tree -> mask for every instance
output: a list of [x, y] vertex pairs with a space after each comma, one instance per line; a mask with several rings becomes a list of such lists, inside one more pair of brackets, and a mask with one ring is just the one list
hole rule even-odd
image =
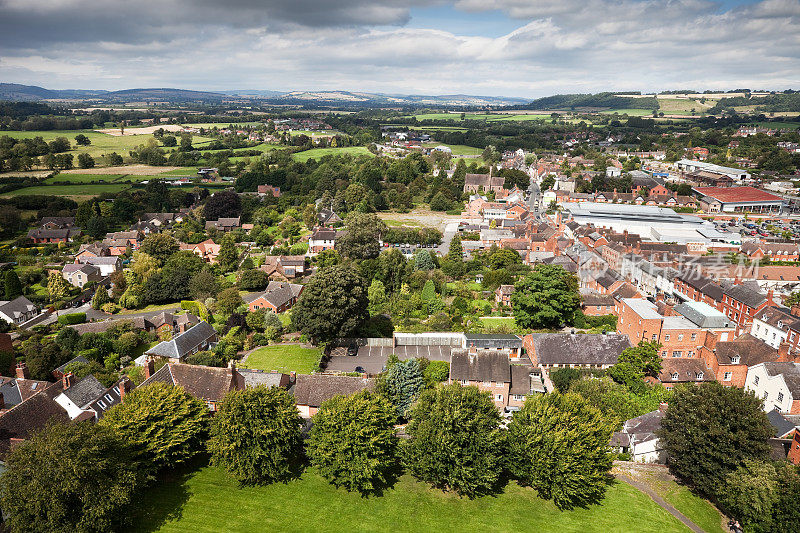
[[123, 164], [124, 162], [123, 157], [118, 154], [115, 152], [110, 153], [112, 154], [108, 154], [108, 159], [109, 165], [114, 166], [118, 166]]
[[362, 278], [351, 265], [337, 265], [322, 269], [309, 280], [292, 310], [292, 326], [316, 342], [324, 342], [352, 335], [369, 317], [367, 291]]
[[735, 387], [727, 388], [716, 382], [680, 389], [675, 392], [664, 417], [658, 435], [667, 453], [670, 471], [705, 495], [714, 495], [716, 490], [725, 480], [725, 476], [743, 464], [747, 459], [766, 460], [769, 454], [768, 440], [772, 435], [772, 428], [762, 407], [762, 401], [749, 392]]
[[244, 302], [237, 288], [232, 287], [222, 291], [218, 294], [216, 303], [217, 307], [223, 314], [228, 315], [232, 314], [240, 306], [244, 303]]
[[109, 410], [98, 424], [111, 428], [114, 433], [135, 447], [135, 452], [142, 462], [142, 467], [157, 470], [164, 468], [171, 468], [187, 461], [205, 449], [205, 443], [209, 429], [210, 413], [208, 408], [202, 400], [194, 398], [181, 387], [175, 387], [160, 383], [155, 383], [137, 388], [125, 395], [125, 401]]
[[457, 383], [425, 390], [411, 411], [411, 419], [406, 429], [410, 437], [405, 444], [405, 462], [410, 472], [419, 479], [441, 488], [455, 491], [460, 494], [472, 497], [490, 493], [498, 481], [502, 470], [500, 415], [489, 394], [474, 387], [463, 387]]
[[234, 270], [237, 268], [239, 255], [237, 251], [235, 243], [232, 237], [226, 235], [222, 240], [217, 258], [217, 262], [224, 273], [225, 272], [229, 272]]
[[378, 493], [394, 479], [398, 466], [398, 439], [393, 426], [396, 419], [393, 407], [386, 399], [368, 390], [364, 390], [347, 397], [338, 395], [322, 403], [319, 410], [313, 418], [313, 424], [307, 446], [308, 456], [321, 475], [335, 486], [344, 488], [349, 491], [357, 491], [364, 495]]
[[49, 272], [47, 286], [48, 292], [51, 302], [54, 302], [65, 298], [69, 295], [70, 287], [69, 285], [59, 272]]
[[420, 294], [422, 301], [426, 302], [430, 302], [434, 300], [436, 296], [434, 280], [428, 279], [425, 283]]
[[259, 386], [229, 392], [223, 400], [213, 419], [209, 444], [213, 464], [223, 467], [242, 484], [259, 484], [288, 479], [302, 456], [302, 439], [300, 431], [302, 422], [293, 398], [284, 388]]
[[435, 264], [428, 250], [417, 250], [414, 256], [414, 266], [416, 270], [429, 271], [435, 269]]
[[90, 422], [81, 422], [70, 424], [52, 424], [12, 448], [6, 460], [6, 469], [0, 480], [2, 507], [6, 525], [13, 531], [41, 531], [45, 532], [68, 531], [91, 532], [121, 531], [129, 528], [127, 506], [132, 502], [137, 490], [144, 480], [130, 446], [110, 429]]
[[264, 290], [267, 286], [269, 282], [269, 278], [266, 272], [252, 268], [250, 269], [243, 270], [239, 273], [238, 286], [244, 290]]
[[380, 388], [395, 408], [395, 417], [400, 418], [406, 418], [412, 405], [418, 398], [426, 384], [422, 369], [418, 359], [409, 359], [404, 361], [397, 361], [390, 365], [382, 376]]
[[83, 146], [87, 146], [91, 144], [91, 140], [85, 135], [83, 134], [79, 134], [75, 136], [75, 140], [78, 145]]
[[446, 195], [441, 191], [440, 191], [434, 195], [430, 202], [430, 207], [432, 211], [447, 211], [451, 208], [452, 204]]
[[21, 295], [23, 291], [22, 285], [16, 271], [10, 270], [5, 273], [4, 280], [5, 300], [12, 300]]
[[378, 255], [378, 264], [375, 273], [375, 278], [383, 282], [388, 292], [394, 293], [399, 292], [402, 286], [410, 272], [411, 268], [402, 252], [394, 247]]
[[495, 270], [512, 267], [516, 265], [522, 264], [522, 258], [518, 252], [514, 250], [505, 248], [501, 248], [492, 253], [488, 260], [488, 265]]
[[511, 470], [518, 480], [535, 488], [542, 498], [551, 499], [561, 510], [598, 502], [605, 495], [606, 477], [612, 465], [612, 460], [607, 448], [612, 430], [598, 409], [576, 394], [553, 394], [529, 396], [521, 410], [516, 413], [508, 427], [508, 442]]
[[230, 191], [220, 191], [210, 196], [203, 208], [203, 215], [206, 220], [217, 220], [220, 218], [231, 218], [239, 216], [242, 208], [240, 199], [237, 193]]
[[661, 344], [657, 342], [653, 342], [642, 340], [637, 346], [626, 348], [621, 354], [618, 359], [618, 363], [630, 363], [633, 367], [644, 375], [656, 377], [662, 368], [662, 360], [660, 354]]
[[92, 202], [87, 201], [80, 204], [76, 212], [75, 221], [76, 225], [80, 227], [85, 227], [89, 220], [97, 215]]
[[384, 309], [387, 303], [386, 293], [384, 284], [379, 279], [373, 279], [373, 280], [368, 289], [368, 309], [370, 316], [374, 316], [380, 314]]
[[78, 155], [78, 164], [80, 168], [84, 169], [93, 168], [95, 165], [95, 161], [93, 157], [87, 153], [82, 153]]
[[171, 235], [164, 233], [152, 233], [143, 240], [139, 250], [142, 253], [147, 254], [156, 259], [158, 266], [164, 265], [171, 255], [179, 250], [179, 244]]
[[532, 272], [516, 283], [514, 292], [511, 297], [516, 323], [523, 328], [556, 328], [563, 324], [571, 321], [580, 304], [577, 280], [575, 276], [565, 271], [561, 266], [541, 264], [535, 267]]
[[577, 369], [567, 367], [565, 368], [560, 368], [550, 372], [549, 376], [556, 390], [562, 393], [568, 392], [572, 384], [573, 383], [581, 379], [582, 375], [580, 371]]
[[105, 221], [102, 217], [94, 216], [89, 220], [85, 226], [87, 234], [95, 239], [99, 239], [107, 233], [107, 226]]
[[460, 236], [456, 235], [451, 240], [447, 255], [447, 260], [454, 261], [463, 262], [463, 248], [461, 244], [461, 240]]
[[379, 240], [381, 236], [386, 230], [386, 225], [374, 214], [351, 212], [346, 218], [347, 230], [337, 244], [341, 254], [347, 258], [359, 260], [377, 258], [381, 252]]
[[216, 297], [220, 289], [217, 277], [208, 268], [204, 268], [190, 279], [189, 284], [189, 291], [190, 295], [193, 299], [203, 301], [208, 298]]
[[[777, 499], [777, 478], [775, 466], [765, 461], [745, 460], [743, 464], [733, 471], [727, 474], [723, 485], [719, 487], [719, 500], [729, 514], [738, 518], [747, 526], [759, 524], [763, 526], [769, 519], [772, 512], [772, 508]], [[764, 530], [771, 530], [767, 526]]]
[[111, 301], [108, 294], [108, 290], [103, 285], [99, 285], [95, 293], [92, 298], [91, 303], [92, 309], [98, 310], [105, 304]]

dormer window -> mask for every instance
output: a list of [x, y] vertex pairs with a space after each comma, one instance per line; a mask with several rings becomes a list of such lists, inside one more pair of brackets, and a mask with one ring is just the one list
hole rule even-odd
[[703, 373], [702, 371], [697, 374], [697, 378], [698, 380], [702, 380], [704, 377], [704, 371]]
[[675, 372], [671, 374], [671, 379], [674, 380], [678, 380], [679, 376], [677, 372]]
[[731, 359], [731, 364], [739, 364], [740, 362], [740, 356], [732, 356]]
[[781, 329], [783, 328], [783, 324], [782, 321], [779, 320], [777, 324], [778, 328]]

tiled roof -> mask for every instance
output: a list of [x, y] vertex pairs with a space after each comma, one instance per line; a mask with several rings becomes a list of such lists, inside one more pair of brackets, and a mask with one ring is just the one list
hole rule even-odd
[[83, 408], [95, 400], [103, 394], [106, 389], [99, 380], [90, 374], [79, 381], [69, 388], [64, 390], [63, 394], [69, 398], [78, 407]]
[[610, 334], [606, 335], [600, 334], [541, 333], [535, 333], [531, 335], [539, 363], [549, 365], [582, 364], [611, 365], [615, 364], [624, 349], [631, 347], [628, 335]]
[[[711, 369], [707, 368], [705, 362], [699, 358], [662, 358], [662, 368], [658, 377], [662, 383], [693, 382], [715, 381], [714, 373]], [[677, 373], [677, 379], [673, 376]]]
[[337, 395], [350, 395], [365, 389], [374, 390], [376, 379], [345, 376], [337, 376], [322, 374], [313, 374], [311, 375], [298, 375], [295, 387], [293, 391], [297, 405], [306, 405], [312, 407], [318, 407], [325, 401]]
[[724, 203], [761, 202], [778, 202], [783, 201], [782, 198], [766, 191], [747, 186], [740, 187], [696, 187], [694, 190], [700, 194], [717, 200]]
[[60, 390], [60, 384], [55, 384], [44, 391], [37, 393], [27, 400], [0, 415], [0, 459], [4, 459], [10, 448], [12, 438], [26, 439], [45, 427], [50, 422], [55, 421], [65, 423], [69, 421], [68, 413], [52, 399]]
[[202, 400], [216, 402], [221, 400], [231, 390], [236, 386], [233, 374], [231, 369], [177, 363], [177, 364], [170, 363], [165, 365], [139, 386], [145, 386], [149, 384], [159, 382], [174, 386], [181, 386], [191, 395]]
[[475, 353], [470, 353], [468, 349], [451, 350], [450, 367], [450, 379], [486, 382], [490, 381], [502, 383], [511, 381], [511, 373], [508, 355], [501, 352], [490, 350], [479, 350]]
[[731, 341], [722, 341], [717, 343], [715, 349], [715, 355], [719, 364], [724, 365], [732, 364], [732, 360], [735, 356], [739, 358], [739, 364], [750, 366], [766, 362], [775, 361], [778, 356], [776, 350], [757, 338], [748, 333], [746, 333]]

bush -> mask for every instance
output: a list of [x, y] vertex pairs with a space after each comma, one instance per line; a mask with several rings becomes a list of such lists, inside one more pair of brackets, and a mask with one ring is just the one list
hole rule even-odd
[[81, 324], [86, 322], [86, 313], [72, 313], [59, 316], [57, 320], [59, 324], [64, 325], [70, 325]]

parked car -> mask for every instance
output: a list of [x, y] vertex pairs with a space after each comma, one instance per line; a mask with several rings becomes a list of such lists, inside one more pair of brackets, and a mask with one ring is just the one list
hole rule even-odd
[[356, 356], [358, 353], [358, 349], [357, 345], [353, 344], [351, 344], [347, 349], [347, 355], [350, 356]]

